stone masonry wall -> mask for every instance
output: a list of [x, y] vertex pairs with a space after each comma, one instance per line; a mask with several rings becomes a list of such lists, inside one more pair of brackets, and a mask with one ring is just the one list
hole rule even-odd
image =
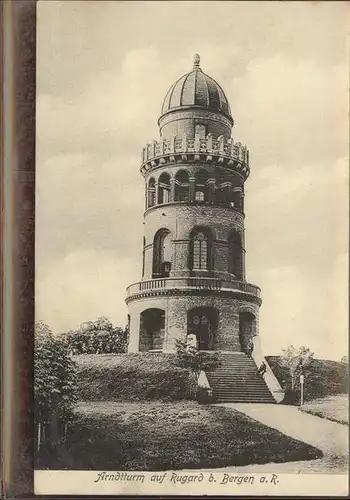
[[231, 297], [202, 295], [189, 296], [179, 295], [142, 298], [129, 303], [130, 325], [130, 333], [129, 352], [137, 352], [146, 348], [143, 344], [140, 347], [140, 329], [143, 327], [140, 324], [140, 316], [143, 311], [150, 308], [155, 308], [165, 310], [165, 331], [163, 351], [170, 352], [175, 349], [175, 340], [180, 339], [185, 340], [187, 333], [187, 312], [193, 308], [198, 307], [214, 307], [219, 311], [217, 330], [214, 340], [214, 350], [240, 351], [239, 330], [239, 312], [251, 312], [255, 315], [257, 326], [259, 321], [259, 306], [248, 301], [240, 300]]
[[230, 231], [234, 229], [240, 233], [244, 246], [244, 239], [243, 216], [239, 213], [227, 208], [217, 207], [208, 205], [200, 208], [180, 203], [175, 203], [161, 206], [147, 212], [145, 219], [145, 236], [146, 240], [144, 281], [152, 278], [153, 246], [154, 236], [161, 227], [169, 230], [172, 236], [173, 244], [172, 276], [190, 276], [189, 265], [190, 235], [193, 228], [203, 226], [211, 229], [214, 237], [213, 247], [214, 277], [226, 279], [232, 279], [232, 275], [228, 273], [228, 265], [229, 247], [228, 243]]
[[230, 139], [232, 126], [229, 120], [221, 114], [215, 113], [197, 108], [197, 109], [174, 111], [165, 115], [159, 120], [161, 137], [168, 139], [174, 136], [176, 137], [180, 137], [185, 133], [190, 137], [195, 137], [195, 125], [205, 125], [206, 129], [206, 135], [210, 133], [216, 138], [221, 135], [222, 135]]

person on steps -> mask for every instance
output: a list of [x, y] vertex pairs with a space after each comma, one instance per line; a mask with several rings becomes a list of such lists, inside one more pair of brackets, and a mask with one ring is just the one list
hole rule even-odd
[[253, 352], [254, 346], [253, 340], [250, 338], [247, 343], [246, 354], [251, 357]]
[[267, 368], [265, 362], [262, 362], [262, 363], [259, 368], [257, 372], [258, 375], [262, 377], [263, 377], [266, 372]]

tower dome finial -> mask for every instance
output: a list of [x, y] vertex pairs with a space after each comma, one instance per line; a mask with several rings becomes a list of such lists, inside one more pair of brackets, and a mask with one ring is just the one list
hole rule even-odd
[[193, 68], [196, 69], [200, 69], [200, 56], [197, 52], [194, 56], [193, 61]]
[[187, 108], [192, 106], [205, 108], [216, 113], [225, 115], [233, 126], [233, 121], [229, 103], [223, 90], [219, 84], [212, 78], [204, 72], [200, 66], [200, 55], [195, 53], [193, 59], [193, 68], [186, 74], [182, 75], [169, 89], [164, 99], [161, 112], [161, 116], [176, 109], [183, 107]]

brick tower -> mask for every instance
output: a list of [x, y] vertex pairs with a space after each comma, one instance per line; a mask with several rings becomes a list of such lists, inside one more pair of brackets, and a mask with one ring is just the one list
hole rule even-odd
[[201, 70], [199, 54], [195, 54], [193, 70], [181, 77], [171, 86], [165, 97], [159, 121], [160, 140], [147, 145], [142, 152], [141, 172], [145, 180], [145, 200], [142, 279], [128, 287], [126, 302], [128, 306], [130, 334], [129, 352], [150, 351], [174, 351], [175, 339], [185, 339], [189, 333], [195, 335], [199, 349], [220, 351], [245, 352], [252, 338], [258, 336], [260, 289], [246, 281], [244, 222], [244, 184], [250, 172], [248, 149], [230, 137], [234, 123], [228, 100], [221, 86]]
[[[165, 97], [159, 121], [160, 140], [147, 145], [142, 151], [141, 172], [145, 180], [145, 198], [142, 279], [128, 287], [126, 301], [129, 312], [129, 352], [174, 352], [176, 338], [186, 341], [189, 334], [200, 350], [217, 351], [222, 360], [221, 368], [207, 375], [218, 401], [253, 401], [268, 402], [281, 401], [284, 394], [262, 353], [259, 340], [259, 309], [261, 305], [260, 288], [246, 281], [244, 222], [244, 185], [250, 173], [249, 153], [246, 147], [230, 138], [234, 123], [229, 103], [221, 86], [201, 70], [199, 54], [195, 54], [193, 70], [179, 78], [170, 88]], [[266, 375], [262, 378], [257, 375], [257, 367], [266, 362]]]

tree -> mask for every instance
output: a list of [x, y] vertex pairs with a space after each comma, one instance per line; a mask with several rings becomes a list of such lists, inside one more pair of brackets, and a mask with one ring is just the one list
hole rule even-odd
[[74, 331], [69, 331], [65, 336], [66, 342], [70, 351], [74, 354], [89, 354], [112, 353], [121, 353], [126, 352], [127, 348], [128, 336], [127, 328], [115, 327], [109, 319], [104, 317], [100, 317], [94, 321], [89, 321], [82, 323], [78, 329]]
[[288, 371], [290, 378], [290, 390], [295, 391], [299, 378], [301, 374], [305, 374], [309, 367], [310, 367], [313, 360], [314, 353], [309, 349], [304, 346], [298, 347], [291, 345], [282, 351], [281, 361], [281, 365], [288, 369]]
[[197, 347], [193, 346], [188, 346], [187, 343], [181, 340], [176, 340], [176, 359], [179, 366], [189, 369], [194, 375], [198, 385], [199, 374], [200, 376], [201, 371], [208, 371], [212, 370], [216, 368], [220, 365], [219, 359], [216, 354], [200, 351]]
[[68, 354], [67, 347], [60, 337], [54, 336], [49, 327], [42, 322], [37, 322], [35, 326], [35, 333], [34, 356], [35, 361], [34, 368], [34, 390], [35, 412], [35, 420], [38, 426], [38, 447], [48, 426], [56, 432], [61, 425], [65, 424], [71, 419], [74, 405], [76, 401], [76, 375], [75, 364]]
[[52, 337], [53, 334], [48, 325], [43, 322], [43, 321], [40, 320], [35, 323], [35, 337], [36, 341], [38, 340], [42, 340], [46, 338]]

